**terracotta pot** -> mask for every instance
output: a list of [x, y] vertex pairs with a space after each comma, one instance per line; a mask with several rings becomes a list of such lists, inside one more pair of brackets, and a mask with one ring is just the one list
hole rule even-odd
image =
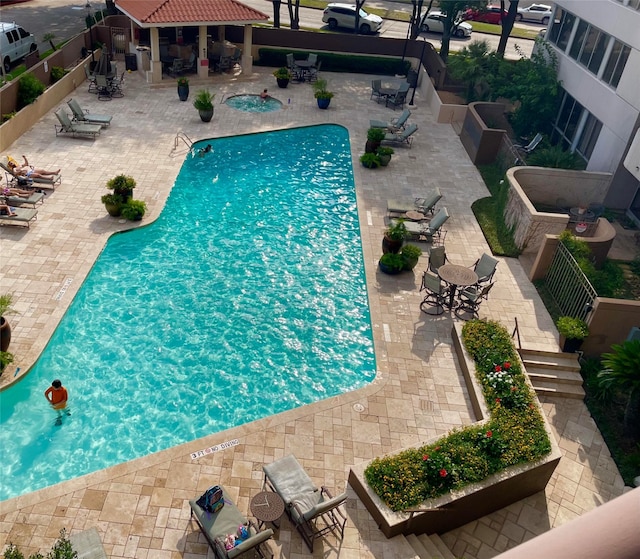
[[385, 235], [382, 241], [382, 249], [383, 253], [398, 253], [401, 249], [404, 241], [397, 241], [390, 239]]
[[0, 351], [4, 352], [8, 351], [11, 339], [11, 327], [9, 322], [4, 317], [0, 317]]

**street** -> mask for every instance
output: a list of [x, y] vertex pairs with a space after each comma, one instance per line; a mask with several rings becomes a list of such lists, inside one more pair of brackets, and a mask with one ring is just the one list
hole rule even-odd
[[[0, 19], [5, 22], [16, 22], [35, 35], [41, 53], [50, 48], [49, 43], [43, 40], [45, 33], [55, 33], [54, 43], [58, 43], [65, 39], [70, 38], [85, 29], [85, 18], [87, 14], [83, 0], [31, 0], [26, 2], [2, 6]], [[492, 51], [498, 47], [499, 36], [474, 32], [470, 38], [463, 39], [451, 38], [450, 49], [456, 52], [474, 40], [487, 40]], [[302, 28], [328, 29], [322, 21], [322, 11], [316, 9], [300, 8], [300, 24]], [[408, 23], [386, 20], [379, 35], [383, 37], [403, 38], [407, 37]], [[515, 45], [519, 46], [525, 56], [530, 56], [534, 41], [522, 39], [509, 39], [506, 55], [507, 58], [519, 58]], [[365, 5], [365, 10], [368, 6], [401, 10], [410, 12], [411, 4], [397, 3], [386, 0], [374, 0]], [[243, 0], [243, 3], [261, 11], [273, 19], [273, 3], [269, 0]], [[440, 48], [441, 36], [433, 33], [421, 34], [421, 38], [431, 42], [436, 48]], [[288, 12], [283, 1], [280, 12], [282, 24], [288, 22]], [[542, 30], [542, 26], [534, 24], [515, 24], [519, 27]], [[95, 1], [91, 4], [94, 10], [105, 5]]]

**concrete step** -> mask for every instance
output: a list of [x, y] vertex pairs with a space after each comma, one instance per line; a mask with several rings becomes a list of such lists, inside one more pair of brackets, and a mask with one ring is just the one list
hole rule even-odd
[[429, 552], [423, 545], [415, 534], [410, 534], [406, 536], [407, 540], [412, 547], [415, 552], [420, 559], [433, 559], [433, 556]]
[[542, 395], [546, 395], [577, 399], [584, 399], [585, 393], [582, 386], [576, 386], [578, 385], [549, 382], [537, 381], [532, 383], [537, 394]]
[[411, 544], [404, 535], [400, 534], [388, 540], [383, 543], [383, 554], [382, 552], [383, 559], [422, 559], [415, 551]]
[[444, 557], [429, 535], [425, 534], [422, 534], [417, 537], [424, 549], [426, 549], [429, 555], [427, 556], [431, 559], [444, 559]]
[[442, 555], [442, 559], [456, 559], [452, 552], [449, 549], [442, 539], [436, 534], [429, 535], [430, 540], [434, 543], [438, 550]]
[[566, 370], [573, 371], [580, 371], [580, 365], [578, 361], [578, 355], [573, 353], [553, 352], [534, 350], [521, 349], [519, 352], [522, 360], [526, 368], [533, 366], [542, 368], [546, 367], [551, 368], [559, 367]]
[[569, 371], [559, 368], [551, 369], [551, 368], [532, 366], [527, 366], [526, 371], [533, 385], [538, 380], [544, 382], [554, 382], [562, 384], [569, 384], [582, 386], [583, 382], [583, 379], [580, 373], [575, 371]]

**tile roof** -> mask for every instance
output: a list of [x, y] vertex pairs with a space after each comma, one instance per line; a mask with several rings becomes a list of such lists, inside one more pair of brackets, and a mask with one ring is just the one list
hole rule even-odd
[[188, 24], [193, 25], [223, 23], [238, 23], [263, 22], [267, 20], [269, 16], [235, 0], [116, 0], [116, 6], [124, 13], [145, 27], [153, 27], [159, 24]]

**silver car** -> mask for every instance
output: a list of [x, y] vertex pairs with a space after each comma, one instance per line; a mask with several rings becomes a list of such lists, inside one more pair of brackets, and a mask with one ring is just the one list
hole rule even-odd
[[[353, 30], [355, 26], [356, 5], [352, 5], [336, 3], [329, 3], [323, 12], [322, 21], [328, 24], [330, 29], [334, 29], [338, 27], [348, 28]], [[363, 34], [375, 33], [381, 28], [383, 21], [379, 16], [367, 13], [365, 10], [361, 9], [359, 13], [359, 31]]]
[[549, 22], [552, 15], [552, 6], [541, 4], [532, 4], [531, 6], [524, 8], [518, 8], [516, 16], [516, 21], [532, 21], [541, 23], [545, 25]]
[[[422, 20], [420, 30], [424, 32], [443, 33], [446, 19], [446, 14], [438, 11], [432, 11], [425, 15]], [[458, 20], [451, 31], [451, 35], [460, 38], [469, 37], [471, 34], [473, 29], [470, 24], [461, 20]]]

